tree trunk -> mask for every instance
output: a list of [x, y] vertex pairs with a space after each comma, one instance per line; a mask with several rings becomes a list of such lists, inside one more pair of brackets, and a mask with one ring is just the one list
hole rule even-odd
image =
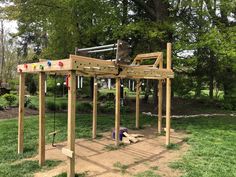
[[213, 95], [214, 85], [214, 78], [212, 74], [210, 75], [209, 88], [209, 98], [212, 99], [213, 99]]

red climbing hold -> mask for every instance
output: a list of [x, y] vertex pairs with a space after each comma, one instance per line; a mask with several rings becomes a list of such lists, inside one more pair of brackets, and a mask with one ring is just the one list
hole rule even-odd
[[60, 67], [63, 67], [63, 62], [59, 61], [58, 64]]

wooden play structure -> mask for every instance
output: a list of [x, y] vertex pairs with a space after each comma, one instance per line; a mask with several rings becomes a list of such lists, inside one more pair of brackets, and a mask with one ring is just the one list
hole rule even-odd
[[[62, 148], [62, 153], [68, 157], [68, 169], [67, 176], [71, 177], [75, 175], [75, 158], [74, 154], [75, 146], [75, 138], [76, 98], [76, 76], [94, 77], [93, 111], [92, 133], [92, 137], [96, 139], [97, 115], [97, 99], [98, 93], [97, 78], [114, 78], [116, 82], [115, 113], [115, 144], [119, 146], [120, 114], [120, 89], [121, 79], [126, 78], [137, 80], [136, 89], [136, 128], [139, 128], [139, 118], [140, 112], [139, 108], [140, 86], [140, 79], [154, 79], [158, 80], [158, 113], [157, 130], [159, 134], [162, 130], [162, 95], [163, 81], [166, 81], [166, 145], [170, 145], [170, 132], [171, 110], [171, 79], [174, 78], [174, 73], [171, 68], [171, 43], [167, 43], [167, 51], [166, 58], [167, 56], [166, 68], [163, 67], [163, 53], [159, 52], [143, 54], [138, 54], [134, 59], [131, 64], [127, 64], [127, 61], [121, 59], [122, 53], [119, 57], [120, 47], [122, 43], [119, 39], [117, 44], [108, 45], [80, 50], [88, 53], [94, 51], [108, 51], [115, 47], [117, 51], [117, 55], [115, 60], [104, 60], [90, 57], [74, 55], [70, 55], [68, 59], [52, 60], [39, 60], [41, 62], [24, 64], [18, 65], [17, 70], [19, 74], [19, 107], [18, 130], [18, 153], [23, 153], [24, 126], [23, 122], [24, 114], [25, 75], [25, 73], [38, 74], [39, 76], [39, 150], [38, 148], [39, 156], [39, 164], [43, 165], [45, 161], [45, 78], [46, 74], [54, 74], [67, 76], [68, 80], [68, 117], [67, 148]], [[150, 59], [156, 59], [153, 65], [143, 65], [142, 62]]]

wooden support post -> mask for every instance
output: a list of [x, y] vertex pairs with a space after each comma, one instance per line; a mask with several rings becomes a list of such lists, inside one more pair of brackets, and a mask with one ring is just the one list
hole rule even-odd
[[24, 126], [23, 122], [24, 116], [24, 102], [25, 86], [25, 77], [24, 73], [20, 73], [19, 84], [19, 107], [18, 124], [18, 154], [23, 153], [23, 148], [24, 132]]
[[[74, 71], [70, 71], [69, 74], [69, 80], [68, 99], [68, 135], [67, 133], [68, 139], [68, 149], [73, 152], [75, 151], [75, 119], [76, 113], [75, 109], [76, 101], [76, 72]], [[70, 177], [74, 177], [75, 175], [75, 154], [74, 152], [72, 157], [67, 157], [68, 159], [68, 171], [67, 176]]]
[[115, 107], [116, 105], [115, 110], [115, 145], [118, 146], [119, 144], [119, 139], [120, 123], [120, 78], [116, 78], [116, 103]]
[[158, 133], [160, 134], [162, 130], [162, 95], [163, 93], [162, 80], [159, 80], [158, 83]]
[[44, 165], [45, 161], [45, 74], [44, 72], [40, 72], [39, 75], [39, 164], [40, 166]]
[[[158, 83], [158, 133], [161, 134], [162, 130], [162, 112], [163, 96], [163, 87], [162, 80], [159, 80]], [[163, 69], [163, 55], [161, 55], [159, 67], [161, 69]]]
[[137, 80], [136, 89], [136, 128], [139, 128], [139, 122], [140, 108], [140, 80]]
[[[170, 134], [171, 118], [171, 82], [170, 78], [167, 78], [166, 83], [166, 145], [169, 145], [170, 143]], [[171, 69], [171, 43], [167, 43], [167, 69]]]
[[92, 138], [96, 138], [96, 134], [97, 122], [97, 93], [98, 89], [97, 80], [94, 76], [94, 88], [93, 92], [94, 90], [93, 99], [93, 127], [92, 134]]

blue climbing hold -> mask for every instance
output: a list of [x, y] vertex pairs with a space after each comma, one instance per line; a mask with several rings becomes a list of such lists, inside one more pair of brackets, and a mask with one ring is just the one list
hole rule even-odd
[[50, 68], [51, 64], [51, 61], [49, 60], [47, 62], [47, 64]]

